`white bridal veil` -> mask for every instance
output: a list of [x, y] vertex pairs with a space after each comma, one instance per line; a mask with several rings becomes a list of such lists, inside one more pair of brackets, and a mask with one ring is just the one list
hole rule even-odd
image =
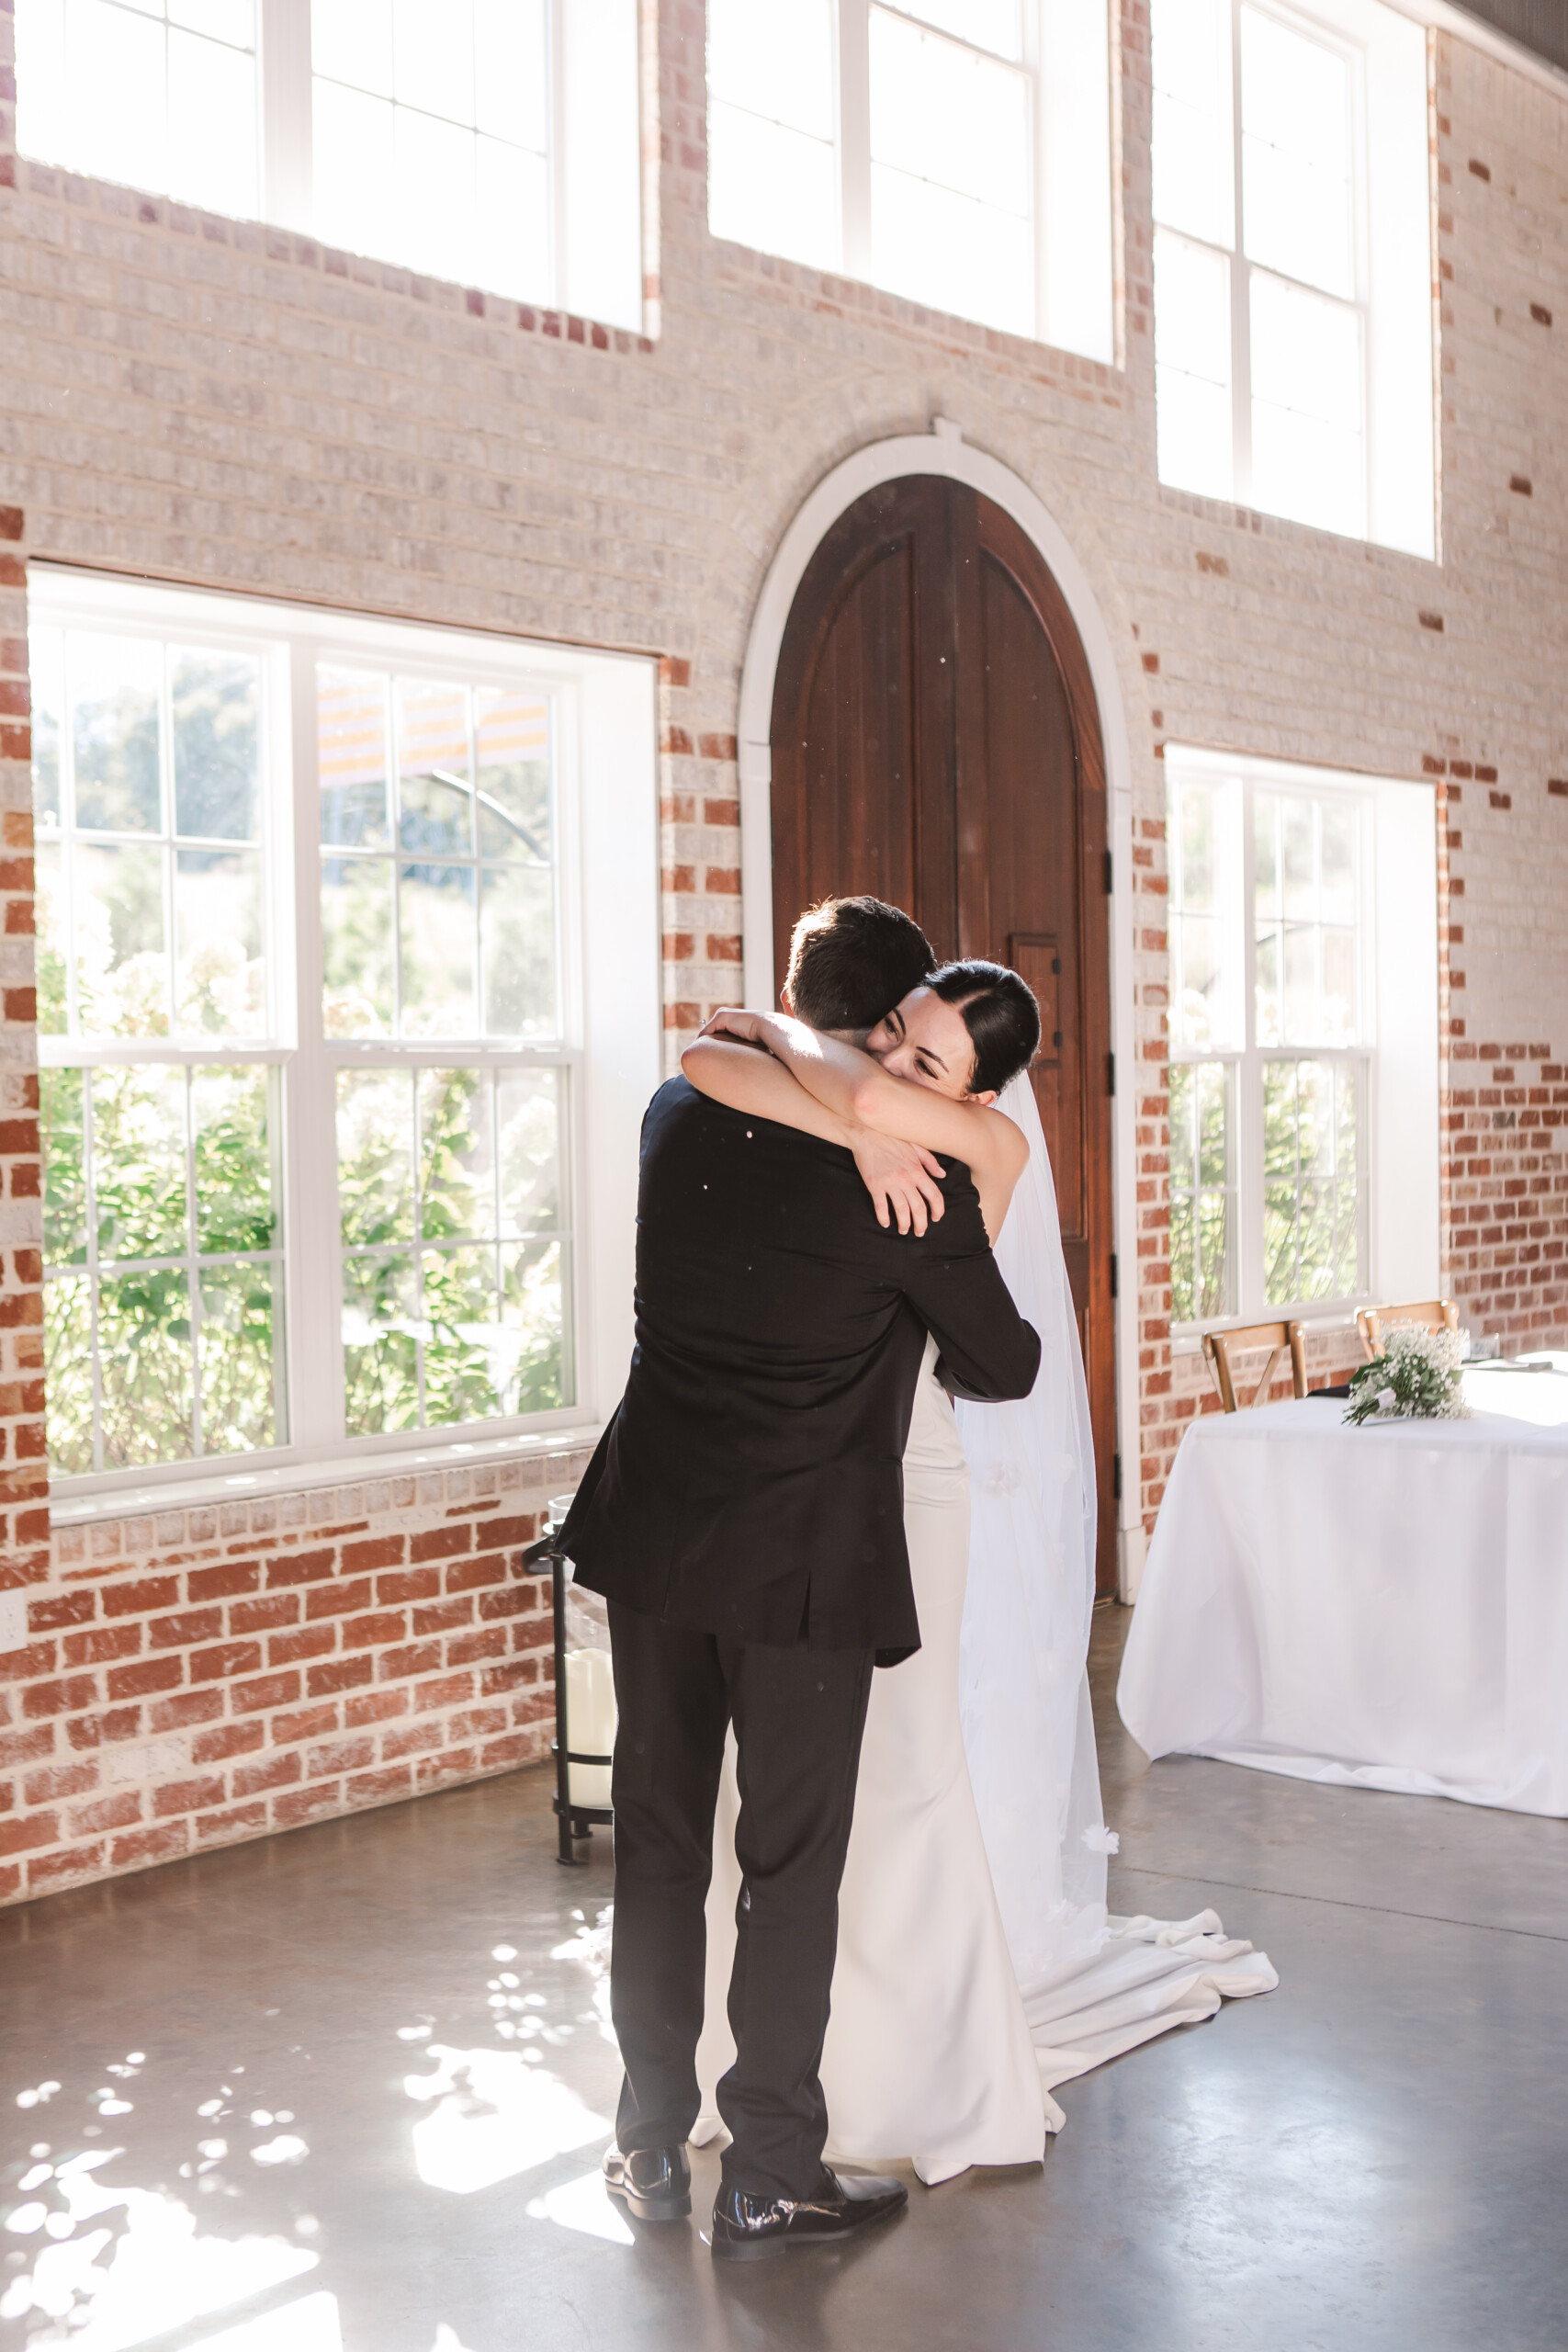
[[1087, 1660], [1094, 1593], [1097, 1510], [1089, 1398], [1048, 1154], [1031, 1082], [1022, 1073], [1005, 1089], [998, 1104], [1026, 1134], [1032, 1150], [995, 1250], [1013, 1298], [1042, 1338], [1042, 1371], [1028, 1399], [999, 1405], [957, 1404], [959, 1426], [971, 1473], [971, 1545], [961, 1654], [961, 1699], [965, 1751], [999, 1905], [1046, 2089], [1170, 2027], [1214, 2013], [1222, 1996], [1265, 1991], [1278, 1981], [1265, 1956], [1226, 1938], [1212, 1911], [1182, 1922], [1107, 1918], [1107, 1856], [1116, 1846], [1103, 1822]]

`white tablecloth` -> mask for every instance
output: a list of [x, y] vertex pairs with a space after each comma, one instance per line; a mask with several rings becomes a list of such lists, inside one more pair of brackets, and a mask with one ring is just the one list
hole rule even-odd
[[1197, 1420], [1185, 1435], [1163, 1500], [1127, 1645], [1118, 1694], [1122, 1721], [1148, 1754], [1192, 1753], [1320, 1781], [1448, 1797], [1538, 1814], [1568, 1815], [1568, 1380], [1543, 1374], [1468, 1374], [1467, 1396], [1490, 1408], [1464, 1421], [1346, 1426], [1342, 1403], [1310, 1398]]

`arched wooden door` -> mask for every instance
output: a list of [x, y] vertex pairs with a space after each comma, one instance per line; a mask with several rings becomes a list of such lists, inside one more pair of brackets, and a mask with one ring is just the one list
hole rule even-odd
[[1094, 1427], [1100, 1504], [1099, 1590], [1115, 1589], [1115, 1458], [1107, 816], [1103, 752], [1088, 662], [1063, 596], [1034, 545], [1003, 510], [965, 484], [919, 475], [877, 486], [841, 515], [817, 549], [795, 596], [780, 654], [771, 729], [775, 944], [781, 981], [791, 929], [800, 909], [824, 894], [870, 891], [913, 912], [942, 956], [985, 956], [1014, 965], [1040, 998], [1044, 1035], [1032, 1079], [1055, 1170], [1066, 1259], [1084, 1350]]

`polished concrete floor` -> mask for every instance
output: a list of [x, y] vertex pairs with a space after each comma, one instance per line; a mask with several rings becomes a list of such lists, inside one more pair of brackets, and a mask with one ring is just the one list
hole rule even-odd
[[1126, 1618], [1112, 1609], [1096, 1624], [1095, 1660], [1108, 1820], [1122, 1832], [1113, 1906], [1179, 1917], [1208, 1905], [1274, 1958], [1281, 1987], [1159, 2041], [1062, 2091], [1068, 2123], [1042, 2166], [919, 2188], [905, 2219], [858, 2245], [737, 2273], [714, 2271], [698, 2227], [630, 2230], [605, 2203], [592, 2176], [616, 2087], [596, 1921], [612, 1891], [607, 1846], [571, 1873], [552, 1860], [547, 1777], [538, 1770], [0, 1914], [0, 2342], [141, 2352], [1563, 2352], [1568, 2324], [1568, 1825], [1371, 1792], [1330, 1791], [1191, 1759], [1150, 1766], [1117, 1725], [1110, 1695]]

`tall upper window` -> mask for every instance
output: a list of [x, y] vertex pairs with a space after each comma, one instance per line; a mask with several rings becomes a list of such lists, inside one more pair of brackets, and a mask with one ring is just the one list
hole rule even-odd
[[566, 896], [576, 829], [577, 690], [500, 647], [201, 597], [80, 590], [38, 591], [32, 642], [50, 1453], [54, 1473], [106, 1475], [265, 1449], [302, 1449], [476, 1424], [511, 1426], [580, 1405], [581, 1185], [574, 1144], [584, 1126], [580, 910]]
[[[1418, 787], [1339, 778], [1167, 747], [1170, 994], [1170, 1254], [1173, 1321], [1184, 1325], [1238, 1316], [1347, 1306], [1390, 1281], [1410, 1236], [1397, 1233], [1402, 1216], [1421, 1227], [1430, 1206], [1435, 1240], [1436, 1152], [1435, 849], [1430, 796]], [[1430, 1182], [1431, 1204], [1415, 1194], [1412, 1164]], [[1430, 1078], [1430, 1101], [1412, 1122], [1409, 1107]]]
[[709, 220], [715, 234], [869, 281], [942, 310], [1105, 357], [1111, 356], [1108, 35], [1102, 0], [708, 0]]
[[1375, 0], [1315, 0], [1310, 13], [1264, 0], [1153, 0], [1155, 278], [1158, 466], [1163, 481], [1341, 533], [1431, 554], [1434, 525], [1430, 277], [1424, 35]]
[[95, 175], [161, 191], [223, 213], [265, 217], [337, 245], [434, 275], [637, 327], [641, 318], [637, 0], [17, 0], [18, 142], [24, 153]]

